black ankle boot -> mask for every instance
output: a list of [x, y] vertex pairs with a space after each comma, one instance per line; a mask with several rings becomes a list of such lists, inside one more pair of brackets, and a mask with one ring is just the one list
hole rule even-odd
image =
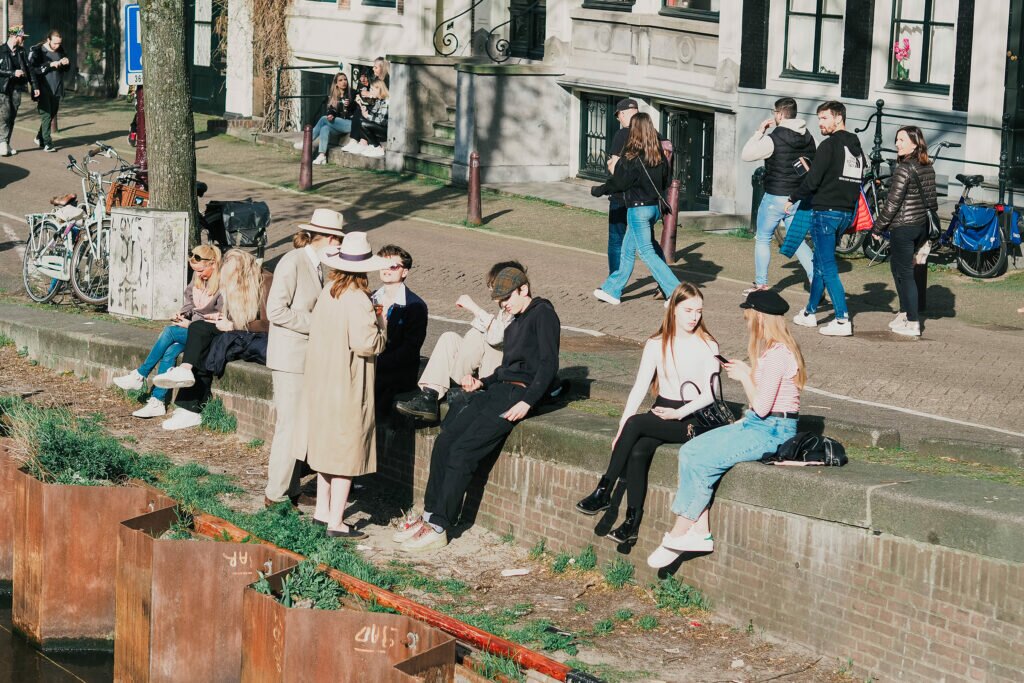
[[594, 491], [576, 504], [577, 509], [581, 512], [588, 515], [594, 515], [608, 508], [610, 505], [611, 481], [606, 477], [602, 477]]
[[397, 411], [403, 414], [420, 419], [426, 422], [434, 423], [438, 422], [440, 418], [439, 411], [439, 399], [438, 392], [432, 389], [425, 388], [412, 398], [406, 401], [398, 401], [395, 406]]
[[620, 544], [633, 543], [637, 542], [638, 534], [644, 510], [640, 509], [627, 507], [624, 522], [618, 527], [609, 533], [607, 537]]

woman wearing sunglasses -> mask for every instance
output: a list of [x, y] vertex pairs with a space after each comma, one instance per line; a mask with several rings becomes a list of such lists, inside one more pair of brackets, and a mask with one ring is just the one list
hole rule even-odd
[[[327, 160], [326, 156], [330, 143], [331, 136], [348, 135], [352, 128], [352, 113], [355, 106], [353, 95], [347, 76], [343, 73], [338, 73], [334, 79], [328, 96], [326, 114], [320, 118], [313, 128], [312, 135], [314, 141], [318, 141], [318, 154], [312, 163], [316, 165], [326, 164]], [[303, 143], [299, 142], [294, 145], [296, 149], [302, 149]]]
[[[214, 245], [199, 245], [193, 249], [188, 262], [194, 274], [184, 293], [184, 304], [169, 326], [164, 329], [141, 366], [127, 374], [113, 379], [114, 384], [125, 391], [142, 390], [146, 378], [155, 367], [162, 374], [173, 367], [177, 357], [184, 349], [189, 325], [194, 321], [203, 320], [217, 321], [220, 317], [224, 299], [219, 289], [219, 274], [221, 263], [221, 251]], [[147, 418], [162, 416], [166, 413], [165, 400], [168, 390], [156, 387], [145, 405], [133, 413], [134, 417]]]

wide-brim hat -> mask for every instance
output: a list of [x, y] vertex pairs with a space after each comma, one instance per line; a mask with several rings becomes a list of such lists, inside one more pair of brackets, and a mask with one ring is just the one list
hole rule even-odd
[[299, 228], [307, 231], [336, 236], [343, 237], [343, 215], [339, 212], [328, 209], [316, 209], [308, 223], [299, 224]]
[[365, 233], [361, 232], [349, 232], [344, 238], [340, 246], [331, 248], [322, 253], [321, 263], [335, 270], [352, 273], [365, 273], [381, 269], [391, 264], [386, 259], [374, 255]]

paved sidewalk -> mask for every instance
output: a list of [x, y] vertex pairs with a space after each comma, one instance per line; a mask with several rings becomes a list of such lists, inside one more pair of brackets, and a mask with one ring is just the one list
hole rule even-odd
[[[344, 212], [347, 230], [368, 230], [373, 246], [393, 242], [405, 246], [416, 259], [409, 285], [429, 303], [433, 316], [463, 320], [453, 300], [463, 291], [484, 300], [483, 273], [496, 259], [517, 258], [528, 264], [537, 293], [552, 300], [564, 325], [589, 332], [566, 332], [563, 361], [577, 368], [573, 373], [623, 388], [630, 383], [639, 359], [639, 343], [656, 329], [663, 313], [662, 302], [650, 298], [655, 285], [640, 263], [622, 305], [614, 308], [593, 299], [590, 293], [607, 275], [605, 218], [590, 212], [491, 193], [484, 195], [485, 227], [465, 229], [465, 197], [460, 190], [390, 174], [316, 167], [313, 194], [293, 190], [298, 170], [298, 153], [201, 133], [196, 143], [202, 179], [211, 185], [207, 199], [259, 198], [270, 205], [274, 218], [268, 252], [270, 265], [289, 248], [293, 228], [319, 206], [333, 206]], [[1020, 398], [1024, 393], [1024, 318], [1014, 313], [1024, 300], [1024, 278], [1017, 274], [992, 282], [976, 282], [944, 270], [931, 274], [925, 334], [919, 341], [897, 337], [886, 330], [895, 297], [888, 267], [861, 259], [841, 262], [857, 335], [847, 339], [828, 338], [800, 327], [795, 332], [807, 358], [811, 383], [804, 397], [804, 410], [857, 423], [899, 428], [909, 442], [933, 435], [1018, 446], [1024, 443]], [[124, 136], [131, 113], [121, 104], [71, 98], [62, 114], [61, 154], [49, 155], [29, 149], [34, 116], [29, 112], [17, 125], [14, 143], [27, 151], [0, 163], [0, 287], [14, 294], [20, 291], [19, 241], [24, 236], [23, 213], [44, 209], [49, 196], [75, 188], [74, 178], [62, 169], [66, 153], [84, 154], [84, 144], [103, 139], [127, 153]], [[689, 231], [684, 224], [679, 235], [676, 274], [705, 288], [707, 322], [728, 356], [745, 357], [745, 330], [738, 304], [752, 275], [752, 240]], [[771, 277], [795, 309], [805, 301], [803, 277], [796, 264], [773, 254]], [[426, 350], [443, 324], [436, 320]], [[735, 387], [725, 388], [731, 399], [743, 394]]]

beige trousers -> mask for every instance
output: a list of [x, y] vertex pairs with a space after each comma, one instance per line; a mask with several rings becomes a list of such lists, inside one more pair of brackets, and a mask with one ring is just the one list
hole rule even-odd
[[271, 446], [269, 462], [268, 482], [265, 493], [266, 497], [272, 501], [279, 502], [286, 500], [288, 496], [299, 493], [296, 485], [299, 479], [293, 477], [297, 462], [292, 451], [293, 428], [301, 397], [304, 374], [295, 373], [272, 370], [273, 398], [276, 415], [275, 430]]
[[502, 362], [502, 351], [487, 344], [482, 333], [474, 328], [461, 336], [454, 332], [446, 332], [441, 335], [432, 351], [419, 382], [420, 386], [428, 385], [439, 390], [439, 396], [443, 397], [446, 393], [451, 381], [459, 382], [465, 375], [477, 373], [479, 377], [488, 377]]

